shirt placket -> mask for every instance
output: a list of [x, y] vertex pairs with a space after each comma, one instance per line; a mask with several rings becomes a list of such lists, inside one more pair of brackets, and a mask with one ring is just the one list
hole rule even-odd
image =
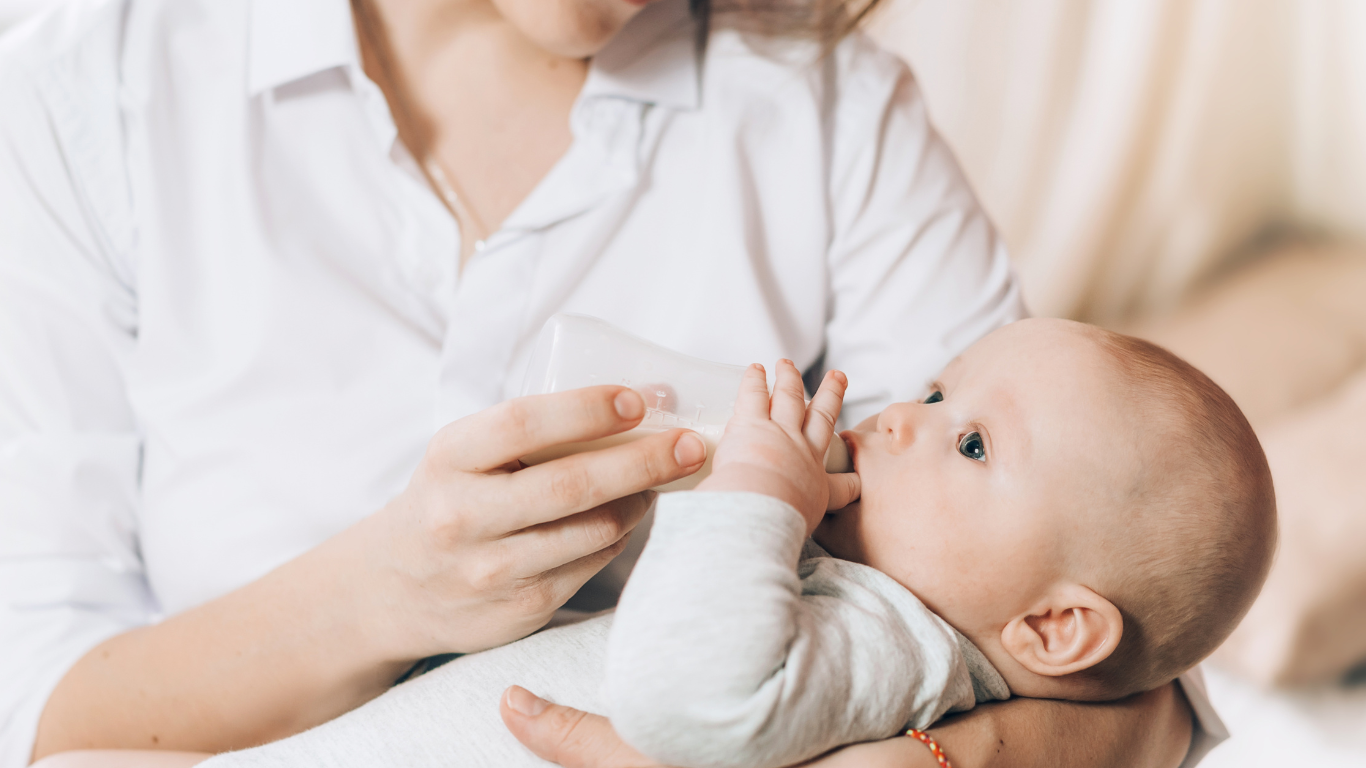
[[642, 103], [630, 100], [598, 98], [577, 104], [571, 120], [575, 139], [567, 153], [497, 231], [482, 241], [456, 279], [450, 298], [445, 342], [442, 353], [435, 420], [438, 427], [502, 400], [508, 377], [521, 374], [510, 369], [520, 340], [527, 336], [527, 310], [543, 258], [594, 258], [589, 243], [556, 242], [555, 225], [574, 217], [593, 216], [606, 197], [634, 186], [639, 178], [639, 150]]
[[376, 146], [397, 171], [386, 179], [389, 184], [388, 194], [396, 196], [400, 221], [395, 225], [390, 262], [418, 317], [430, 318], [439, 326], [444, 326], [447, 299], [454, 281], [461, 241], [458, 226], [430, 188], [417, 160], [399, 139], [397, 127], [383, 93], [358, 65], [353, 64], [347, 70], [364, 116], [375, 138]]

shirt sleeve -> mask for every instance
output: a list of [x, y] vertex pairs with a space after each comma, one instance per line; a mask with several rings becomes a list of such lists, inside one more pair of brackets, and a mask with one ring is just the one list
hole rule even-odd
[[792, 765], [844, 744], [889, 737], [909, 722], [923, 728], [950, 708], [972, 707], [972, 687], [952, 631], [900, 587], [912, 610], [857, 579], [823, 578], [813, 570], [830, 558], [802, 561], [804, 580], [797, 569], [805, 529], [800, 513], [783, 502], [759, 494], [687, 492], [661, 495], [652, 535], [623, 595], [609, 636], [603, 692], [607, 712], [620, 736], [639, 751], [665, 764], [746, 768]]
[[110, 229], [96, 223], [125, 189], [116, 176], [96, 180], [115, 196], [104, 200], [81, 171], [87, 159], [122, 156], [107, 149], [119, 139], [96, 119], [100, 104], [84, 104], [84, 120], [70, 119], [77, 111], [61, 82], [25, 69], [0, 51], [0, 326], [0, 596], [0, 764], [0, 768], [27, 766], [39, 719], [51, 690], [78, 659], [106, 638], [151, 620], [153, 609], [138, 553], [135, 519], [141, 443], [124, 390], [125, 364], [133, 352], [135, 303], [127, 278], [115, 265]]
[[1007, 251], [948, 148], [933, 129], [921, 93], [906, 65], [861, 35], [853, 35], [836, 50], [831, 66], [836, 68], [829, 198], [835, 230], [829, 250], [831, 312], [826, 328], [825, 369], [843, 369], [851, 379], [841, 422], [850, 426], [893, 402], [922, 397], [933, 378], [970, 344], [996, 328], [1025, 316], [1026, 312]]

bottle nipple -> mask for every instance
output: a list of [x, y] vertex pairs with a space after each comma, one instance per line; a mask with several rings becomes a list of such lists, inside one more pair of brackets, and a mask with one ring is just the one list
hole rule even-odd
[[845, 473], [854, 471], [846, 443], [838, 434], [833, 435], [825, 456], [825, 472], [830, 473]]

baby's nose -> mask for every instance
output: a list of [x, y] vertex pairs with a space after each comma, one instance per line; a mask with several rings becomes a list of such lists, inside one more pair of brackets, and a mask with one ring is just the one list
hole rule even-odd
[[920, 403], [905, 403], [897, 403], [887, 407], [879, 416], [877, 426], [879, 432], [886, 433], [895, 446], [905, 447], [914, 442], [919, 420]]

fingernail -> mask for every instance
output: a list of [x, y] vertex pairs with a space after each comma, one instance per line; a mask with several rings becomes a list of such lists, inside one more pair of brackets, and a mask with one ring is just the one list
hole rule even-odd
[[677, 440], [675, 451], [675, 457], [678, 464], [685, 467], [700, 463], [706, 459], [706, 448], [700, 438], [691, 433], [686, 433]]
[[525, 689], [518, 686], [513, 686], [506, 692], [506, 699], [510, 708], [525, 716], [532, 717], [539, 716], [547, 707], [549, 703], [541, 699]]
[[614, 400], [614, 408], [621, 419], [632, 420], [639, 418], [642, 414], [643, 408], [643, 402], [638, 394], [630, 390], [624, 390], [618, 394]]

